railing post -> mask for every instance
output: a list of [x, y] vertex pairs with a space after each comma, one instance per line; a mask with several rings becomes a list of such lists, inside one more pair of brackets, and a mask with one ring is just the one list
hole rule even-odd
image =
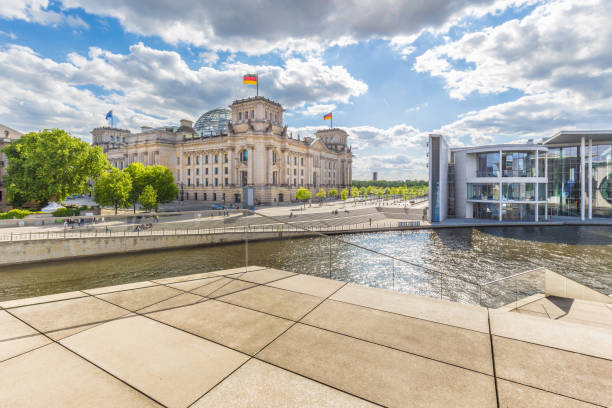
[[249, 271], [248, 270], [248, 230], [249, 229], [245, 228], [245, 272]]
[[331, 280], [332, 276], [332, 268], [331, 251], [331, 237], [328, 237], [329, 258], [329, 277]]
[[395, 260], [396, 259], [392, 258], [392, 267], [393, 279], [393, 283], [392, 287], [394, 291], [395, 289]]

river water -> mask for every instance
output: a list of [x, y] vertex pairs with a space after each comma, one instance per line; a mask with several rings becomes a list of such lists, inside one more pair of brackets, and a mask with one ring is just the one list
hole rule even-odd
[[[548, 226], [514, 228], [504, 227], [464, 228], [359, 234], [339, 236], [345, 242], [321, 237], [248, 243], [248, 263], [364, 284], [412, 293], [439, 296], [441, 284], [443, 297], [476, 304], [477, 289], [462, 280], [447, 278], [440, 282], [439, 275], [429, 273], [413, 264], [435, 269], [474, 282], [482, 283], [538, 267], [543, 266], [607, 294], [612, 293], [612, 227], [566, 227]], [[245, 266], [247, 253], [244, 243], [228, 245], [108, 256], [14, 266], [0, 268], [0, 301], [166, 277]], [[406, 263], [379, 255], [348, 243], [371, 249], [412, 263]]]

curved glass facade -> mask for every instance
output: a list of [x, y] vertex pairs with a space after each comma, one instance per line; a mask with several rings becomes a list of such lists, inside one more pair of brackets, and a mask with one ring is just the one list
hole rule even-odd
[[193, 127], [197, 134], [202, 137], [209, 137], [218, 135], [221, 133], [228, 133], [228, 125], [231, 120], [231, 110], [224, 108], [216, 108], [201, 115], [195, 123]]

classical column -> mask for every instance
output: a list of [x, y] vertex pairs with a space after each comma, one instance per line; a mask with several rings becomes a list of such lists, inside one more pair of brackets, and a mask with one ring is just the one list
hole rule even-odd
[[580, 202], [581, 220], [584, 221], [585, 219], [585, 137], [583, 136], [581, 137], [580, 156], [581, 154], [580, 161], [580, 173], [581, 193], [580, 198], [581, 198]]
[[248, 167], [247, 184], [249, 185], [253, 185], [254, 183], [254, 150], [253, 146], [248, 146], [247, 148], [248, 162], [247, 160]]
[[[547, 192], [548, 176], [548, 158], [547, 156], [548, 152], [546, 152], [545, 157], [545, 176], [547, 180], [546, 189]], [[545, 211], [545, 220], [548, 220], [549, 215], [548, 214], [548, 201], [546, 196]]]
[[588, 218], [592, 220], [592, 216], [593, 196], [594, 196], [593, 192], [592, 177], [593, 179], [592, 170], [592, 136], [589, 139], [589, 149], [588, 172], [588, 195], [589, 199], [588, 214]]

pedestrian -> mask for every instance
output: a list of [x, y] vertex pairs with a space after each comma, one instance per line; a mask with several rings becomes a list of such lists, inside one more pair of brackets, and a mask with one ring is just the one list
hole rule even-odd
[[109, 229], [107, 225], [105, 228], [105, 232], [108, 233], [109, 231]]
[[369, 221], [369, 225], [371, 228], [372, 224], [372, 220], [370, 217]]

